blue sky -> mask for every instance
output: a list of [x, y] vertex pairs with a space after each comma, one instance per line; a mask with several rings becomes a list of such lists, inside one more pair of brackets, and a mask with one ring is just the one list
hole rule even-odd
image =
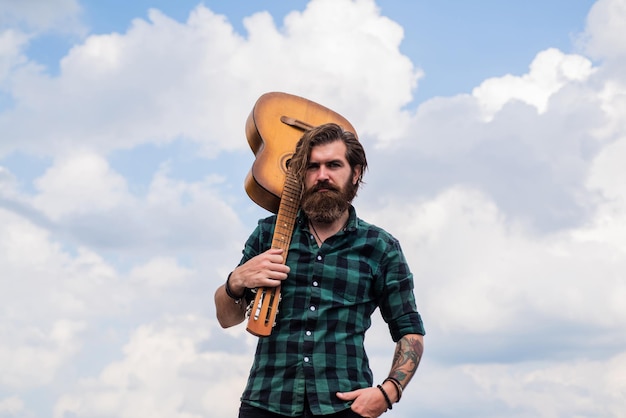
[[[625, 0], [527, 2], [370, 0], [114, 2], [39, 0], [27, 4], [0, 0], [0, 341], [0, 417], [234, 417], [257, 340], [241, 327], [222, 331], [217, 324], [211, 297], [238, 260], [244, 240], [265, 212], [246, 196], [242, 184], [254, 158], [245, 139], [244, 123], [258, 96], [269, 91], [284, 91], [318, 101], [350, 119], [367, 149], [370, 169], [355, 204], [361, 218], [381, 226], [399, 238], [415, 275], [416, 297], [427, 328], [425, 361], [392, 416], [461, 417], [621, 417], [626, 387], [626, 308], [626, 194], [623, 161], [626, 156], [626, 95]], [[366, 343], [376, 378], [384, 378], [394, 350], [384, 323], [374, 322]]]

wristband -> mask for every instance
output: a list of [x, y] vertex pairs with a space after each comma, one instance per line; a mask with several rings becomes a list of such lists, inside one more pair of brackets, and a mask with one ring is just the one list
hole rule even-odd
[[403, 390], [402, 384], [401, 384], [399, 380], [393, 377], [387, 377], [384, 381], [383, 383], [389, 381], [390, 381], [395, 385], [398, 397], [398, 398], [396, 402], [399, 402], [402, 396]]
[[229, 284], [229, 280], [232, 274], [232, 271], [228, 276], [224, 287], [227, 294], [231, 299], [233, 299], [236, 304], [240, 304], [242, 300], [245, 295], [245, 290], [243, 295], [242, 296], [238, 296], [234, 295], [234, 294], [230, 288]]
[[388, 409], [391, 410], [392, 408], [392, 403], [389, 397], [383, 387], [379, 384], [377, 387], [382, 393], [388, 406]]

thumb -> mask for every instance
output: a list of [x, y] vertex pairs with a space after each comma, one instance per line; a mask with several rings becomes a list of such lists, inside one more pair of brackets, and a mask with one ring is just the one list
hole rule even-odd
[[358, 396], [358, 389], [357, 391], [345, 392], [337, 392], [336, 395], [339, 399], [346, 401], [351, 401], [357, 398]]

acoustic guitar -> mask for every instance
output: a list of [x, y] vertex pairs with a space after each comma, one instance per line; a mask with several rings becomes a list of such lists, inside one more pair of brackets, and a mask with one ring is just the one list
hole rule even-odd
[[[337, 124], [356, 135], [356, 130], [343, 116], [319, 104], [304, 98], [280, 92], [271, 92], [263, 95], [258, 99], [246, 121], [245, 129], [248, 142], [255, 155], [255, 160], [245, 180], [245, 189], [250, 198], [261, 207], [277, 215], [271, 247], [283, 249], [283, 263], [285, 263], [301, 198], [302, 184], [289, 169], [289, 161], [294, 152], [297, 143], [305, 131], [313, 127], [332, 122]], [[270, 335], [275, 322], [280, 300], [280, 287], [256, 289], [255, 299], [248, 308], [248, 319], [247, 330], [254, 335], [261, 337]]]

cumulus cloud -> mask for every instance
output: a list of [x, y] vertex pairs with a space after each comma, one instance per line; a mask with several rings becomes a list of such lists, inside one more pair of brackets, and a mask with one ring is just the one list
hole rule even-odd
[[[180, 23], [155, 10], [149, 12], [149, 21], [135, 19], [126, 34], [92, 35], [76, 46], [61, 60], [59, 77], [49, 77], [39, 72], [14, 73], [10, 76], [11, 94], [15, 103], [14, 109], [0, 116], [0, 129], [10, 141], [5, 143], [4, 153], [11, 152], [17, 146], [30, 152], [59, 153], [77, 146], [104, 150], [131, 148], [139, 144], [171, 141], [177, 138], [188, 138], [203, 144], [207, 153], [245, 148], [245, 141], [239, 140], [242, 131], [233, 128], [241, 126], [257, 97], [268, 90], [284, 90], [324, 102], [334, 102], [339, 110], [355, 117], [363, 132], [386, 138], [396, 135], [403, 118], [400, 108], [409, 102], [419, 74], [408, 59], [398, 51], [403, 31], [397, 24], [381, 16], [373, 1], [360, 2], [317, 0], [302, 13], [292, 12], [285, 20], [285, 27], [280, 31], [267, 13], [258, 13], [246, 19], [247, 38], [237, 33], [226, 19], [199, 5], [185, 23]], [[359, 60], [346, 60], [344, 50], [335, 42], [338, 37], [344, 37]], [[324, 29], [320, 22], [333, 27], [332, 31]], [[347, 13], [336, 13], [339, 6]], [[328, 78], [335, 80], [329, 89]], [[27, 123], [36, 117], [38, 124]]]
[[[236, 413], [239, 395], [229, 388], [243, 385], [251, 353], [249, 347], [242, 353], [237, 350], [207, 350], [210, 338], [215, 338], [216, 321], [190, 316], [164, 318], [156, 323], [146, 324], [134, 331], [124, 349], [124, 358], [110, 364], [97, 377], [83, 380], [78, 386], [75, 393], [66, 395], [60, 398], [55, 408], [55, 418], [71, 415], [82, 416], [114, 416], [118, 417], [161, 416], [186, 418], [212, 416], [227, 416]], [[238, 340], [236, 344], [245, 345], [245, 340]]]
[[91, 153], [81, 153], [66, 158], [49, 168], [44, 175], [34, 182], [39, 192], [32, 203], [35, 207], [45, 213], [52, 219], [56, 220], [62, 217], [72, 216], [95, 211], [106, 211], [121, 205], [128, 192], [125, 179], [121, 176], [111, 171], [106, 160], [101, 156]]
[[[620, 338], [621, 330], [626, 324], [626, 310], [619, 301], [624, 295], [624, 255], [621, 245], [611, 245], [605, 240], [594, 242], [583, 237], [587, 227], [545, 235], [532, 234], [523, 223], [511, 223], [488, 198], [476, 191], [458, 188], [446, 191], [433, 200], [410, 206], [390, 202], [383, 212], [369, 215], [392, 230], [396, 230], [415, 268], [418, 296], [432, 326], [443, 334], [452, 336], [465, 335], [466, 343], [475, 338], [476, 347], [468, 347], [464, 354], [472, 356], [471, 350], [492, 351], [478, 343], [486, 335], [506, 336], [515, 344], [524, 344], [529, 337], [544, 338], [545, 326], [554, 326], [550, 350], [559, 349], [552, 344], [560, 339], [562, 350], [568, 350], [573, 342], [567, 335], [577, 327], [599, 330], [604, 329], [608, 339]], [[501, 349], [508, 353], [510, 348], [493, 346], [494, 354]], [[535, 349], [542, 350], [542, 341], [533, 342]], [[536, 352], [518, 354], [534, 356]]]
[[[3, 371], [2, 386], [17, 388], [42, 386], [51, 382], [59, 368], [77, 352], [81, 345], [80, 336], [88, 317], [104, 311], [93, 293], [98, 284], [102, 285], [111, 279], [111, 269], [106, 267], [97, 256], [84, 251], [74, 259], [63, 251], [58, 244], [49, 241], [49, 233], [9, 212], [0, 209], [1, 226], [0, 231], [0, 265], [3, 271], [1, 296], [3, 320], [0, 330], [3, 342], [0, 357]], [[115, 299], [114, 293], [109, 293], [108, 302]]]
[[587, 187], [600, 193], [596, 215], [585, 228], [576, 231], [575, 235], [581, 239], [593, 242], [609, 244], [622, 251], [626, 251], [626, 242], [624, 238], [626, 231], [626, 185], [621, 180], [626, 173], [623, 166], [623, 162], [626, 157], [626, 138], [621, 139], [609, 145], [602, 150], [592, 164], [587, 182]]
[[0, 32], [0, 92], [3, 92], [7, 88], [5, 79], [6, 80], [11, 72], [16, 67], [28, 61], [21, 51], [26, 44], [28, 39], [28, 37], [22, 33], [14, 30], [5, 30]]
[[587, 53], [594, 58], [610, 61], [616, 60], [622, 62], [626, 55], [626, 48], [621, 40], [623, 36], [623, 23], [626, 18], [626, 2], [622, 0], [603, 0], [594, 4], [587, 18], [587, 23], [585, 32], [582, 37], [583, 44], [585, 45]]
[[473, 90], [472, 95], [476, 98], [487, 121], [492, 120], [494, 113], [498, 112], [507, 103], [514, 100], [518, 100], [536, 108], [538, 113], [544, 113], [547, 109], [550, 97], [571, 81], [584, 82], [592, 73], [592, 63], [587, 59], [578, 55], [566, 55], [555, 49], [549, 49], [538, 54], [531, 64], [529, 73], [521, 77], [516, 77], [511, 75], [487, 80]]
[[[227, 229], [236, 236], [242, 235], [242, 227], [233, 210], [220, 195], [219, 186], [224, 180], [211, 175], [196, 182], [187, 182], [170, 178], [167, 161], [162, 164], [143, 193], [137, 193], [130, 188], [126, 178], [113, 169], [105, 157], [93, 152], [73, 152], [58, 159], [39, 177], [34, 180], [36, 192], [33, 196], [18, 195], [13, 184], [13, 199], [19, 202], [56, 230], [66, 231], [65, 239], [73, 239], [103, 250], [124, 250], [146, 254], [157, 252], [171, 254], [184, 249], [199, 251], [208, 247], [224, 248], [224, 242], [218, 243], [212, 238], [224, 235]], [[7, 194], [11, 183], [11, 173], [5, 169]], [[213, 219], [221, 219], [222, 223], [216, 223]]]
[[[607, 362], [584, 359], [563, 362], [556, 359], [545, 362], [532, 362], [521, 364], [477, 364], [448, 367], [437, 363], [424, 364], [421, 368], [420, 378], [423, 382], [419, 391], [411, 392], [410, 386], [407, 391], [417, 398], [417, 402], [406, 409], [405, 416], [411, 417], [411, 408], [419, 408], [421, 414], [434, 417], [454, 417], [459, 416], [496, 418], [503, 416], [520, 418], [525, 417], [547, 418], [578, 415], [587, 417], [604, 416], [619, 417], [622, 411], [624, 383], [623, 377], [624, 365], [624, 354], [610, 358]], [[400, 403], [398, 409], [406, 406]]]
[[15, 396], [11, 396], [0, 400], [0, 413], [10, 416], [12, 415], [15, 416], [23, 412], [24, 404], [22, 400]]

